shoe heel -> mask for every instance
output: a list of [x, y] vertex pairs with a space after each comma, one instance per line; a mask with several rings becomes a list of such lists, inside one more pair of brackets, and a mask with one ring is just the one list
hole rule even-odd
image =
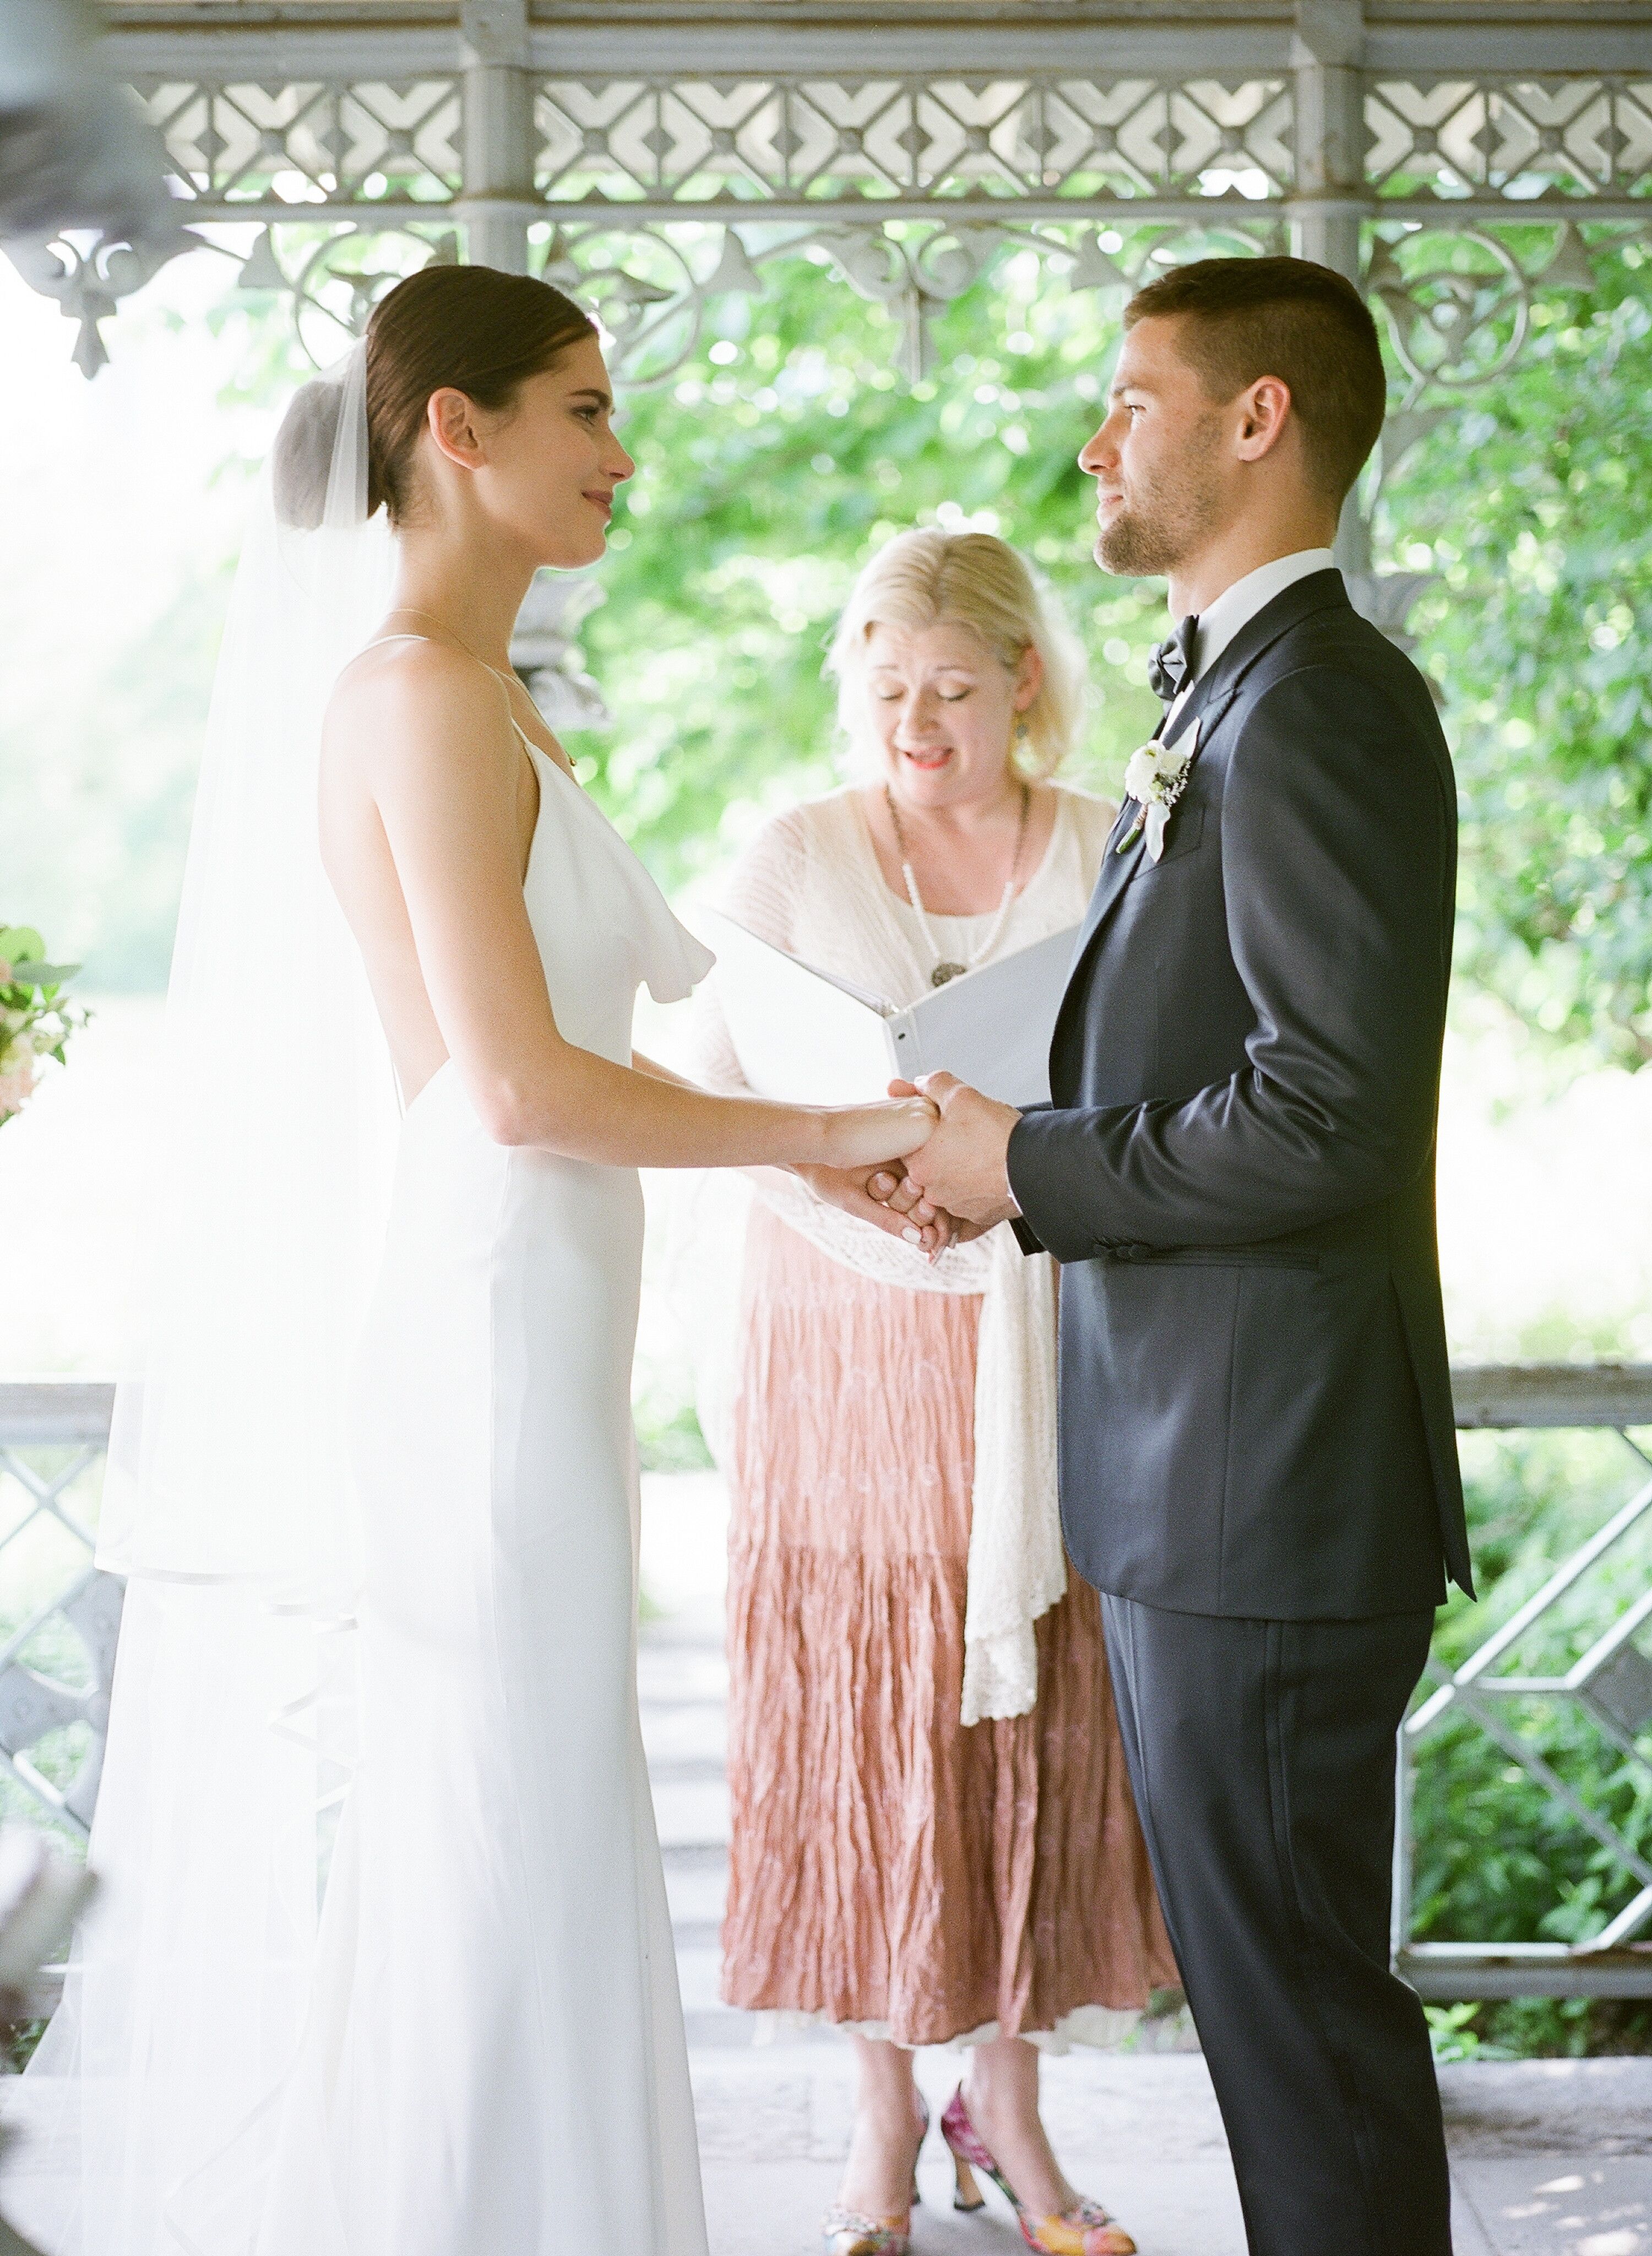
[[967, 2214], [975, 2213], [985, 2206], [985, 2199], [976, 2182], [969, 2164], [955, 2153], [952, 2155], [956, 2180], [953, 2206], [955, 2210]]

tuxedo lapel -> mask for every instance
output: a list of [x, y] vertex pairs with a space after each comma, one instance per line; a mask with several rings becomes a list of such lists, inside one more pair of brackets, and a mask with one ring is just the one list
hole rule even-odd
[[[1075, 978], [1083, 959], [1145, 857], [1145, 828], [1136, 828], [1142, 811], [1135, 801], [1126, 797], [1109, 837], [1072, 959], [1068, 979]], [[1181, 741], [1195, 724], [1206, 718], [1217, 669], [1198, 682], [1161, 740], [1169, 747]], [[1226, 711], [1232, 700], [1231, 689], [1207, 716], [1213, 725]], [[1209, 731], [1201, 729], [1201, 743]]]
[[[1126, 842], [1142, 813], [1136, 802], [1126, 796], [1110, 835], [1074, 953], [1072, 969], [1074, 972], [1097, 932], [1141, 864], [1145, 850], [1145, 835], [1139, 828], [1127, 846]], [[1208, 687], [1217, 673], [1215, 668], [1196, 683], [1170, 724], [1168, 708], [1153, 740], [1173, 745], [1192, 726], [1207, 701]]]
[[1125, 800], [1109, 837], [1085, 919], [1077, 941], [1072, 962], [1074, 971], [1111, 908], [1140, 862], [1145, 845], [1144, 834], [1139, 833], [1128, 847], [1123, 844], [1137, 811], [1133, 800]]
[[1351, 607], [1339, 569], [1330, 568], [1311, 574], [1285, 589], [1241, 628], [1200, 680], [1186, 710], [1191, 715], [1200, 691], [1207, 689], [1212, 701], [1221, 692], [1234, 690], [1261, 657], [1284, 634], [1316, 612], [1325, 610], [1346, 610]]
[[[1340, 572], [1325, 569], [1291, 584], [1248, 623], [1196, 683], [1173, 722], [1161, 722], [1162, 742], [1174, 746], [1196, 723], [1199, 723], [1199, 748], [1206, 746], [1237, 698], [1245, 676], [1281, 637], [1317, 610], [1349, 607]], [[1118, 850], [1140, 810], [1127, 797], [1114, 827], [1075, 948], [1052, 1039], [1052, 1054], [1060, 1039], [1066, 1014], [1079, 988], [1085, 967], [1108, 919], [1144, 857], [1145, 835], [1139, 832], [1128, 849]]]
[[1201, 741], [1206, 743], [1235, 698], [1246, 675], [1281, 637], [1318, 610], [1350, 608], [1340, 572], [1330, 569], [1312, 574], [1283, 590], [1242, 627], [1196, 684], [1172, 723], [1164, 728], [1163, 740], [1172, 746], [1196, 721], [1201, 723]]

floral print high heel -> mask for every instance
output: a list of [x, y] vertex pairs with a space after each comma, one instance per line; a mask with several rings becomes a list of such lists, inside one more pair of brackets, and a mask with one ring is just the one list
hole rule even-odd
[[821, 2224], [827, 2256], [911, 2256], [910, 2210], [898, 2217], [877, 2219], [835, 2203], [826, 2210]]
[[1028, 2211], [974, 2128], [967, 2111], [961, 2083], [942, 2115], [940, 2129], [953, 2159], [957, 2184], [953, 2207], [966, 2213], [975, 2213], [985, 2203], [973, 2174], [977, 2168], [991, 2178], [1011, 2205], [1026, 2245], [1044, 2256], [1135, 2256], [1136, 2244], [1100, 2203], [1083, 2198], [1060, 2215], [1036, 2217]]
[[[821, 2227], [827, 2256], [911, 2256], [910, 2208], [921, 2202], [915, 2157], [910, 2207], [897, 2217], [875, 2218], [834, 2203], [824, 2216]], [[922, 2121], [919, 2141], [919, 2151], [931, 2126], [930, 2109], [920, 2093], [919, 2102]]]

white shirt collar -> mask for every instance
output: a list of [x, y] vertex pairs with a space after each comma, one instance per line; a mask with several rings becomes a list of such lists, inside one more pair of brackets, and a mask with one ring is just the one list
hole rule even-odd
[[1205, 673], [1247, 624], [1290, 586], [1315, 573], [1334, 568], [1334, 554], [1329, 547], [1318, 547], [1276, 559], [1256, 568], [1229, 586], [1199, 616], [1193, 669], [1188, 686]]

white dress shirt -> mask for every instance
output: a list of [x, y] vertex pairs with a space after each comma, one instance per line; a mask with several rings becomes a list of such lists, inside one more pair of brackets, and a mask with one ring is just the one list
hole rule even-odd
[[1334, 567], [1334, 555], [1330, 547], [1317, 547], [1273, 560], [1232, 583], [1198, 616], [1192, 672], [1167, 715], [1164, 729], [1167, 734], [1193, 685], [1248, 623], [1281, 593], [1304, 577]]

